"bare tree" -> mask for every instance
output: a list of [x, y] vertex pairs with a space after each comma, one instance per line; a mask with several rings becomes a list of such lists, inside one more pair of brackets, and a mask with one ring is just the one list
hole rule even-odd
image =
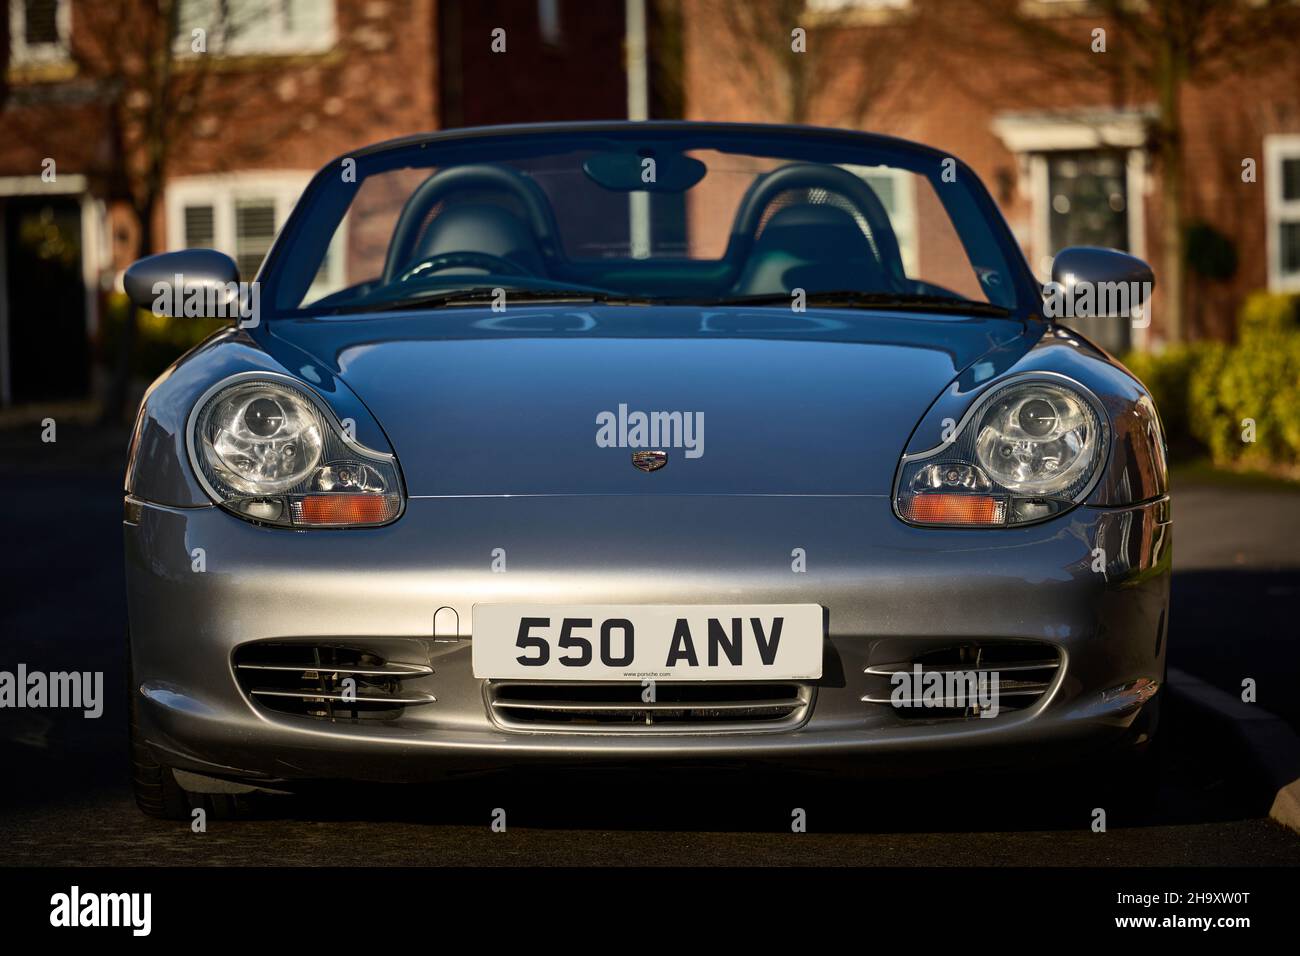
[[[167, 182], [180, 161], [215, 171], [274, 159], [288, 137], [301, 134], [299, 111], [275, 108], [263, 73], [231, 67], [230, 53], [246, 30], [251, 35], [267, 10], [248, 3], [239, 4], [239, 20], [220, 19], [216, 22], [183, 22], [183, 8], [227, 11], [225, 3], [194, 7], [179, 0], [100, 0], [77, 5], [77, 26], [71, 51], [77, 94], [96, 105], [99, 145], [82, 149], [78, 164], [113, 206], [130, 212], [133, 258], [149, 255], [159, 247], [156, 228]], [[101, 414], [104, 421], [119, 420], [125, 410], [138, 334], [135, 310], [128, 309], [105, 389]], [[9, 109], [0, 101], [4, 133], [23, 143], [46, 142], [59, 121], [49, 108]], [[372, 103], [367, 111], [348, 111], [331, 119], [328, 134], [339, 152], [384, 120], [390, 108]], [[239, 122], [238, 150], [224, 150], [215, 136]], [[324, 74], [335, 84], [342, 82], [337, 69]], [[244, 122], [255, 113], [257, 123]]]
[[890, 105], [896, 105], [907, 88], [904, 71], [925, 68], [900, 41], [899, 32], [917, 27], [912, 18], [885, 11], [883, 16], [869, 17], [866, 22], [850, 13], [811, 9], [806, 0], [701, 0], [694, 8], [708, 27], [707, 41], [714, 60], [729, 72], [734, 87], [752, 93], [752, 101], [765, 104], [769, 117], [788, 123], [829, 122], [852, 126], [878, 120]]
[[[231, 41], [237, 34], [239, 24], [181, 24], [181, 0], [110, 0], [95, 6], [96, 29], [82, 31], [84, 39], [73, 54], [81, 71], [101, 80], [109, 145], [96, 172], [107, 183], [110, 198], [127, 203], [134, 222], [134, 259], [150, 254], [156, 249], [155, 222], [172, 163], [184, 150], [199, 117], [230, 118], [240, 105], [213, 83], [219, 59], [208, 49], [210, 43]], [[121, 419], [127, 399], [137, 330], [136, 312], [128, 309], [100, 413], [105, 421]], [[215, 25], [221, 37], [208, 36]]]
[[[114, 14], [78, 53], [81, 68], [100, 72], [106, 79], [108, 135], [111, 143], [104, 172], [112, 198], [127, 200], [135, 222], [135, 259], [153, 252], [155, 212], [161, 199], [173, 146], [192, 118], [192, 106], [198, 102], [207, 70], [197, 69], [178, 80], [175, 68], [179, 0], [115, 0]], [[127, 310], [101, 414], [104, 421], [116, 421], [122, 416], [128, 391], [137, 324], [134, 308]]]

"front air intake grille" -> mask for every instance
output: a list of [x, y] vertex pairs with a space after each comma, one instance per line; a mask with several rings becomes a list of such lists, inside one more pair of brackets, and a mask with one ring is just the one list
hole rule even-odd
[[1003, 642], [971, 642], [949, 645], [913, 645], [909, 653], [894, 643], [872, 653], [872, 661], [865, 669], [867, 689], [862, 701], [889, 707], [900, 717], [907, 719], [967, 719], [981, 716], [980, 693], [996, 702], [996, 715], [1023, 710], [1037, 703], [1051, 688], [1062, 668], [1062, 658], [1057, 646], [1040, 642], [1007, 641]]
[[811, 686], [797, 683], [746, 682], [736, 683], [654, 683], [653, 701], [644, 699], [649, 690], [640, 683], [487, 682], [485, 690], [489, 711], [498, 725], [512, 730], [617, 733], [702, 733], [788, 730], [804, 722], [810, 711], [813, 693]]
[[328, 720], [391, 719], [401, 715], [403, 708], [433, 703], [434, 695], [409, 688], [406, 683], [433, 674], [429, 665], [388, 661], [373, 651], [342, 645], [287, 642], [266, 642], [241, 646], [236, 650], [234, 660], [235, 674], [242, 689], [258, 705], [277, 712]]

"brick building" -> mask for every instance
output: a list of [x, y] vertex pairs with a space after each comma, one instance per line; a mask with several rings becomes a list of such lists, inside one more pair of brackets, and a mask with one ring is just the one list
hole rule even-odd
[[[625, 0], [178, 0], [174, 30], [154, 21], [162, 4], [151, 0], [5, 0], [8, 15], [0, 20], [0, 48], [8, 57], [0, 90], [0, 405], [82, 396], [90, 390], [92, 351], [102, 327], [107, 298], [122, 270], [142, 249], [138, 212], [140, 164], [150, 112], [142, 59], [159, 54], [170, 32], [171, 71], [165, 176], [142, 247], [150, 251], [199, 246], [214, 246], [235, 257], [244, 276], [251, 276], [311, 174], [351, 148], [406, 134], [451, 126], [628, 115], [623, 60]], [[506, 56], [492, 55], [493, 30], [505, 30]]]
[[[740, 0], [683, 0], [684, 86], [687, 118], [797, 121], [890, 133], [941, 148], [968, 162], [988, 185], [1037, 273], [1045, 277], [1052, 255], [1067, 244], [1094, 244], [1122, 248], [1149, 260], [1157, 270], [1157, 293], [1149, 329], [1114, 322], [1089, 328], [1088, 333], [1112, 349], [1153, 345], [1161, 341], [1161, 171], [1157, 149], [1157, 93], [1126, 67], [1150, 53], [1100, 15], [1101, 5], [1075, 0], [807, 0], [806, 5], [769, 0], [768, 7], [800, 10], [794, 22], [748, 21]], [[1241, 298], [1257, 289], [1300, 293], [1300, 27], [1252, 48], [1253, 36], [1237, 34], [1240, 62], [1229, 60], [1206, 81], [1184, 83], [1180, 100], [1185, 176], [1184, 219], [1196, 246], [1187, 275], [1184, 325], [1189, 337], [1230, 337]], [[806, 30], [805, 60], [795, 68], [790, 33], [796, 25]], [[1094, 29], [1108, 29], [1106, 52], [1093, 52]], [[1254, 160], [1255, 182], [1242, 182], [1244, 160]], [[792, 109], [791, 87], [807, 90]]]
[[[420, 130], [489, 123], [636, 116], [807, 122], [891, 133], [937, 146], [967, 161], [986, 182], [1039, 273], [1064, 244], [1091, 243], [1127, 249], [1152, 261], [1160, 280], [1162, 186], [1155, 90], [1127, 67], [1144, 53], [1114, 29], [1106, 52], [1082, 59], [1102, 18], [1089, 0], [9, 0], [0, 23], [0, 130], [0, 405], [86, 395], [108, 297], [124, 267], [141, 251], [212, 245], [229, 253], [251, 275], [307, 179], [320, 165], [356, 146]], [[1300, 291], [1300, 34], [1299, 30], [1205, 79], [1183, 85], [1180, 97], [1185, 220], [1200, 243], [1186, 282], [1185, 326], [1191, 336], [1230, 337], [1239, 302], [1252, 290]], [[1143, 330], [1119, 322], [1086, 330], [1112, 349], [1156, 344], [1163, 338], [1159, 280], [1152, 326]], [[139, 210], [151, 132], [166, 145], [166, 167], [147, 218]], [[925, 215], [928, 198], [899, 191], [887, 196], [906, 246], [907, 217]], [[1009, 26], [1000, 10], [1055, 27], [1073, 49]], [[166, 109], [159, 114], [150, 66], [169, 48]], [[649, 54], [641, 72], [628, 38], [637, 30]], [[806, 53], [791, 52], [792, 27], [806, 30]], [[173, 29], [155, 20], [169, 2], [177, 3]], [[1256, 165], [1255, 182], [1242, 181], [1247, 159]], [[493, 51], [500, 29], [506, 53]]]

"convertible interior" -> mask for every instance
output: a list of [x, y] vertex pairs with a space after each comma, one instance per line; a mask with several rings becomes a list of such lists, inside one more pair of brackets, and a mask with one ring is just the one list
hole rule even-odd
[[[509, 165], [483, 163], [445, 167], [428, 176], [408, 197], [397, 218], [379, 278], [320, 300], [319, 306], [361, 294], [386, 300], [417, 295], [425, 288], [455, 288], [461, 276], [477, 287], [485, 275], [504, 287], [586, 288], [659, 298], [780, 296], [799, 288], [811, 293], [853, 290], [885, 294], [954, 294], [906, 276], [899, 241], [885, 207], [867, 180], [836, 165], [791, 162], [756, 176], [739, 201], [721, 257], [599, 255], [587, 257], [566, 255], [552, 204], [535, 178]], [[582, 172], [608, 191], [631, 193], [636, 188], [627, 170], [589, 159]], [[668, 169], [673, 182], [658, 192], [685, 191], [703, 176], [703, 164], [678, 155], [679, 165]], [[699, 172], [681, 171], [681, 162], [698, 164]]]

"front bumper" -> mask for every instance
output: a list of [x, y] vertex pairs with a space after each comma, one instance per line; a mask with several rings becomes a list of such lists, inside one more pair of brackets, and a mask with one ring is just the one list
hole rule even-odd
[[[163, 764], [255, 782], [326, 778], [414, 781], [453, 771], [525, 764], [644, 760], [848, 763], [858, 770], [898, 762], [940, 766], [1073, 758], [1131, 740], [1141, 707], [1113, 693], [1129, 685], [1163, 678], [1171, 554], [1168, 499], [1122, 509], [1081, 508], [1045, 524], [1017, 529], [947, 531], [911, 528], [896, 519], [885, 497], [661, 496], [414, 498], [396, 524], [371, 530], [298, 532], [257, 527], [211, 507], [184, 510], [146, 504], [125, 531], [133, 675], [143, 736]], [[493, 719], [470, 660], [472, 606], [491, 603], [818, 603], [826, 609], [825, 664], [806, 721], [781, 731], [700, 733], [534, 732], [506, 729]], [[237, 682], [231, 658], [241, 645], [264, 640], [314, 640], [402, 647], [434, 668], [423, 684], [437, 701], [384, 721], [333, 721], [281, 714], [249, 699]], [[1039, 641], [1056, 646], [1062, 662], [1052, 688], [1030, 707], [990, 719], [903, 720], [890, 706], [863, 702], [873, 650], [888, 642], [921, 648], [955, 641]], [[451, 607], [454, 631], [434, 640], [434, 614]], [[793, 571], [793, 549], [803, 549], [806, 571]]]

